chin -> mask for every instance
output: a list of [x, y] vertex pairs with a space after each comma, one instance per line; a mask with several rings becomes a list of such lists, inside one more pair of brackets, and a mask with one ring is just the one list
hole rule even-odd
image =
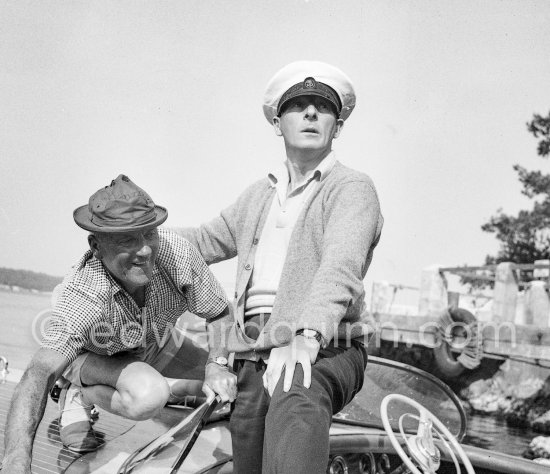
[[142, 270], [134, 270], [126, 274], [127, 280], [136, 286], [143, 286], [148, 284], [152, 276], [146, 272]]
[[132, 282], [133, 283], [136, 285], [140, 286], [144, 286], [148, 284], [150, 280], [150, 278], [144, 276], [140, 278], [134, 278]]

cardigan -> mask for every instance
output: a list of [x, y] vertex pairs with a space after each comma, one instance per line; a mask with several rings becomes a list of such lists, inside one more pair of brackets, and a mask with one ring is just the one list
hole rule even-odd
[[288, 344], [297, 330], [305, 328], [317, 330], [327, 343], [335, 338], [348, 340], [366, 335], [369, 327], [362, 321], [361, 314], [365, 311], [363, 279], [371, 262], [374, 249], [380, 238], [383, 222], [379, 201], [373, 182], [367, 175], [336, 162], [335, 166], [305, 201], [292, 233], [271, 316], [256, 341], [244, 334], [244, 311], [246, 292], [253, 269], [255, 252], [275, 191], [267, 178], [255, 182], [242, 193], [234, 204], [223, 210], [219, 216], [197, 228], [173, 229], [197, 247], [207, 263], [211, 264], [237, 256], [238, 260], [235, 291], [232, 305], [234, 320], [231, 327], [226, 329], [227, 351], [239, 353], [240, 357], [256, 360], [272, 348]]

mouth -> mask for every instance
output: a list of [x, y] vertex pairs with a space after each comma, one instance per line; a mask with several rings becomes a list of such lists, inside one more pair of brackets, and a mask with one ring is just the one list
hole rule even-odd
[[312, 127], [309, 127], [302, 130], [301, 133], [306, 133], [317, 134], [319, 133], [316, 129]]
[[149, 260], [144, 260], [146, 261], [134, 262], [132, 264], [133, 266], [140, 267], [144, 267], [149, 265]]

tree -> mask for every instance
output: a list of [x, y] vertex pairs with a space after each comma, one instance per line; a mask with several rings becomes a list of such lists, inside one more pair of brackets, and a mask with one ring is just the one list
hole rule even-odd
[[[500, 248], [497, 255], [486, 255], [486, 265], [494, 264], [506, 261], [518, 263], [532, 263], [536, 260], [550, 258], [550, 174], [544, 174], [539, 171], [530, 171], [521, 166], [516, 164], [514, 168], [523, 187], [521, 193], [533, 200], [533, 208], [529, 210], [522, 210], [515, 216], [504, 213], [502, 209], [498, 210], [496, 215], [492, 216], [488, 222], [481, 227], [484, 232], [493, 233], [500, 242]], [[527, 123], [527, 130], [539, 140], [537, 150], [539, 156], [546, 158], [550, 155], [550, 111], [546, 117], [534, 114], [532, 121]]]
[[0, 267], [0, 285], [6, 285], [11, 287], [16, 286], [22, 288], [31, 290], [32, 289], [42, 291], [52, 291], [57, 284], [61, 283], [62, 278], [34, 272], [26, 270], [19, 270]]

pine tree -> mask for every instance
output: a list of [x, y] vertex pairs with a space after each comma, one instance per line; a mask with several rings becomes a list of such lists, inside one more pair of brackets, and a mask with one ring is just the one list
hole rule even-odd
[[[550, 174], [545, 174], [540, 171], [530, 171], [523, 167], [516, 164], [514, 168], [523, 187], [522, 194], [533, 200], [533, 207], [529, 210], [521, 210], [516, 216], [504, 213], [502, 209], [498, 210], [496, 215], [492, 216], [488, 222], [481, 226], [483, 231], [493, 233], [500, 242], [500, 246], [497, 255], [486, 255], [486, 264], [493, 264], [502, 262], [527, 263], [532, 263], [536, 260], [550, 258]], [[547, 158], [550, 154], [550, 111], [546, 117], [534, 114], [532, 121], [526, 124], [528, 130], [538, 141], [537, 153], [540, 157]]]

